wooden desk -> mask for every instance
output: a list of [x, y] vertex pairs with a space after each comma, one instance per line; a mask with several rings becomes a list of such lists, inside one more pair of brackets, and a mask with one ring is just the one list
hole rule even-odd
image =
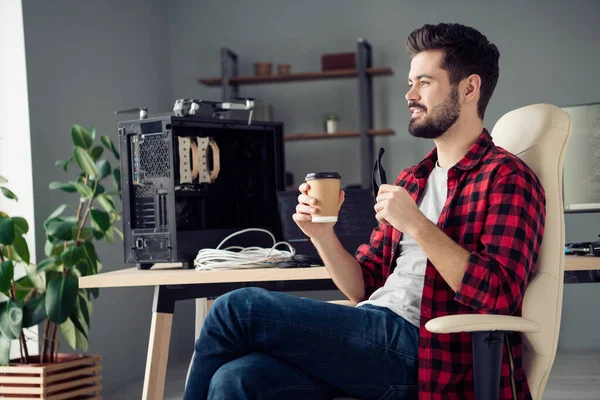
[[[198, 271], [181, 269], [180, 264], [160, 264], [149, 270], [141, 270], [131, 268], [84, 277], [79, 280], [79, 287], [84, 288], [100, 288], [154, 286], [155, 290], [152, 311], [152, 319], [143, 391], [143, 400], [162, 400], [163, 398], [173, 313], [176, 301], [211, 297], [215, 297], [241, 287], [256, 286], [279, 291], [330, 290], [336, 289], [325, 267], [282, 269], [278, 268], [220, 271]], [[600, 258], [584, 256], [565, 256], [565, 271], [600, 270]]]
[[142, 398], [146, 400], [163, 400], [171, 331], [175, 302], [182, 300], [216, 297], [238, 288], [253, 286], [278, 291], [332, 290], [336, 288], [325, 267], [301, 268], [270, 268], [246, 270], [208, 271], [183, 270], [180, 264], [163, 264], [148, 270], [141, 270], [131, 268], [84, 277], [79, 280], [79, 288], [101, 288], [155, 286], [152, 310], [152, 318]]
[[600, 270], [600, 257], [592, 256], [585, 256], [569, 255], [565, 255], [565, 271], [581, 271]]

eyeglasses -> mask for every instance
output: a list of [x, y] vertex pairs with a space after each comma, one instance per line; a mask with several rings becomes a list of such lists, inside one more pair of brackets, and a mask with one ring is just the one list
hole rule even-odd
[[382, 164], [382, 157], [385, 151], [384, 148], [380, 148], [379, 152], [378, 157], [373, 167], [372, 178], [373, 189], [374, 193], [374, 197], [376, 198], [379, 190], [379, 186], [377, 183], [376, 174], [379, 169], [380, 185], [387, 184], [387, 180], [385, 171]]

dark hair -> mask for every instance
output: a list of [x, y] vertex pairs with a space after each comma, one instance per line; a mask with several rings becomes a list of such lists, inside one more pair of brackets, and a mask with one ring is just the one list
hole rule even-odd
[[488, 41], [487, 37], [473, 28], [454, 23], [450, 24], [442, 23], [435, 25], [427, 24], [411, 33], [407, 40], [407, 51], [411, 57], [421, 52], [429, 50], [443, 50], [444, 58], [441, 67], [449, 72], [450, 83], [455, 85], [473, 73], [481, 77], [481, 92], [477, 107], [479, 117], [483, 120], [487, 106], [497, 83], [499, 75], [499, 52], [497, 47]]

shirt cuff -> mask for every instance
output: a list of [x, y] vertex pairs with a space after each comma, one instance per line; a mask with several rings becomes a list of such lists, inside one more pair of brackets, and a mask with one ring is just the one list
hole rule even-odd
[[490, 279], [494, 278], [490, 275], [490, 261], [479, 254], [475, 252], [471, 252], [468, 260], [466, 269], [459, 287], [455, 294], [455, 300], [475, 310], [480, 310], [485, 304], [486, 297], [490, 296]]

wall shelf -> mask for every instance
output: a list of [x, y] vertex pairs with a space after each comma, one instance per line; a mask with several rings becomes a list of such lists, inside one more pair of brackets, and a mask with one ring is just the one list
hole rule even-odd
[[237, 54], [227, 48], [221, 48], [220, 54], [221, 62], [221, 77], [197, 79], [197, 83], [208, 86], [221, 88], [223, 101], [239, 97], [239, 86], [277, 83], [319, 81], [337, 79], [352, 78], [356, 80], [358, 85], [358, 92], [355, 99], [358, 103], [358, 122], [357, 131], [344, 131], [333, 134], [328, 134], [324, 132], [313, 132], [284, 135], [285, 141], [318, 140], [344, 138], [358, 138], [359, 158], [357, 163], [360, 169], [360, 185], [365, 188], [370, 188], [372, 184], [372, 170], [375, 159], [374, 139], [378, 136], [392, 135], [396, 133], [391, 129], [374, 129], [373, 96], [373, 78], [394, 75], [393, 70], [389, 67], [373, 67], [372, 58], [372, 47], [366, 40], [359, 38], [356, 45], [356, 68], [321, 72], [315, 72], [295, 73], [287, 75], [274, 75], [261, 77], [251, 76], [239, 76], [238, 71], [239, 62]]
[[[323, 133], [298, 133], [284, 136], [286, 141], [313, 140], [316, 139], [328, 139], [347, 138], [360, 137], [360, 131], [341, 131], [333, 134]], [[395, 134], [394, 130], [390, 129], [370, 129], [368, 132], [369, 136], [380, 136], [393, 135]]]
[[[273, 83], [278, 83], [327, 80], [349, 78], [354, 78], [358, 76], [358, 69], [344, 69], [340, 70], [320, 72], [295, 73], [287, 75], [255, 76], [231, 77], [228, 82], [234, 85], [251, 85]], [[366, 71], [368, 77], [381, 76], [388, 76], [393, 75], [393, 70], [388, 67], [380, 67], [378, 68], [367, 68]], [[197, 82], [211, 87], [217, 87], [222, 85], [221, 78], [207, 78], [205, 79], [198, 79]]]

